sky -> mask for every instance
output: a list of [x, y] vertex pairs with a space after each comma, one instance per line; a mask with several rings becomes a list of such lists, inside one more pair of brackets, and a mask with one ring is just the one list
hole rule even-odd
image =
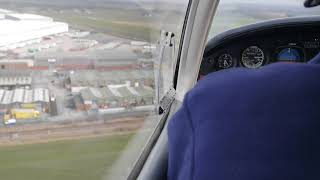
[[[245, 4], [250, 3], [260, 5], [277, 5], [283, 6], [287, 5], [289, 6], [293, 5], [299, 7], [299, 6], [303, 7], [304, 0], [220, 0], [220, 4]], [[129, 1], [134, 2], [142, 7], [144, 6], [143, 2], [159, 3], [163, 2], [174, 3], [179, 3], [187, 4], [188, 2], [188, 0], [121, 0], [124, 1]]]
[[[255, 2], [264, 3], [264, 2], [271, 3], [275, 3], [273, 4], [280, 3], [299, 3], [303, 4], [304, 0], [220, 0], [220, 2], [233, 2], [231, 3], [240, 2]], [[189, 0], [123, 0], [121, 1], [126, 1], [141, 2], [145, 1], [150, 2], [174, 2], [172, 1], [177, 2], [186, 2]]]
[[278, 4], [285, 5], [283, 4], [293, 5], [297, 5], [301, 4], [301, 6], [303, 6], [304, 0], [220, 0], [220, 3], [245, 3], [262, 4], [274, 5]]

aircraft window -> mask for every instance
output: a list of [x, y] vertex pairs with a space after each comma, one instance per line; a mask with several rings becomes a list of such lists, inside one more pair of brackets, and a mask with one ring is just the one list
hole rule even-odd
[[[125, 179], [128, 175], [150, 136], [153, 132], [160, 118], [155, 108], [160, 97], [169, 87], [170, 82], [168, 78], [173, 72], [188, 4], [189, 0], [112, 0], [108, 1], [98, 0], [89, 1], [83, 0], [57, 0], [51, 1], [3, 0], [0, 9], [0, 169], [1, 179], [17, 179], [32, 180], [36, 179], [51, 180]], [[161, 33], [172, 32], [171, 49], [162, 48]], [[159, 56], [165, 56], [162, 62]]]
[[269, 20], [281, 18], [296, 17], [305, 16], [320, 15], [319, 7], [313, 8], [304, 8], [303, 4], [303, 0], [265, 0], [220, 0], [220, 2], [215, 16], [213, 22], [209, 36], [208, 40], [217, 35], [228, 30], [259, 22]]

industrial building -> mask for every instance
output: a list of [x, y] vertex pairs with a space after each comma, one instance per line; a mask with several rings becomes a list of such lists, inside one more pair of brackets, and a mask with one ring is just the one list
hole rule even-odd
[[42, 38], [46, 36], [62, 33], [68, 32], [69, 29], [68, 24], [61, 22], [55, 22], [52, 18], [38, 15], [30, 14], [21, 14], [10, 11], [0, 10], [0, 50], [5, 51], [10, 49], [14, 49], [19, 47], [23, 47], [27, 45], [32, 43], [37, 42]]
[[1, 70], [0, 73], [0, 88], [3, 89], [8, 89], [23, 88], [27, 88], [31, 87], [32, 83], [32, 80], [31, 73], [27, 71], [19, 71], [21, 72], [13, 71]]
[[48, 89], [40, 88], [36, 88], [34, 89], [22, 89], [6, 90], [0, 89], [0, 111], [3, 116], [3, 120], [5, 124], [9, 124], [11, 120], [14, 120], [15, 125], [16, 120], [27, 119], [36, 119], [40, 118], [41, 114], [50, 113], [50, 97]]
[[38, 104], [43, 109], [48, 109], [50, 98], [49, 90], [44, 88], [36, 88], [34, 89], [20, 89], [8, 90], [0, 89], [0, 108], [3, 109], [7, 109], [15, 107], [19, 108], [24, 106], [27, 104]]
[[134, 87], [123, 85], [121, 86], [112, 86], [101, 88], [87, 88], [80, 90], [80, 95], [81, 101], [76, 101], [76, 108], [81, 111], [86, 110], [90, 110], [94, 108], [104, 109], [124, 107], [127, 108], [139, 106], [153, 105], [154, 101], [154, 91], [152, 88], [145, 86]]
[[[51, 65], [57, 69], [68, 70], [91, 69], [104, 70], [102, 71], [117, 70], [127, 70], [136, 69], [143, 66], [141, 65], [145, 63], [145, 60], [141, 60], [136, 54], [132, 52], [127, 50], [119, 49], [105, 50], [93, 49], [89, 51], [77, 51], [75, 52], [70, 49], [72, 51], [62, 52], [64, 53], [58, 52], [39, 52], [34, 55], [35, 61], [35, 66], [38, 67], [48, 68], [49, 65], [48, 60], [53, 58], [56, 59], [56, 63]], [[91, 45], [96, 44], [92, 40]], [[73, 42], [77, 50], [76, 44], [78, 43]], [[85, 41], [84, 45], [87, 43]]]
[[29, 69], [34, 67], [34, 61], [31, 59], [1, 59], [0, 62], [0, 69], [3, 70], [24, 70]]
[[137, 84], [144, 85], [152, 87], [154, 86], [154, 72], [151, 70], [142, 70], [120, 71], [97, 71], [91, 70], [93, 71], [75, 71], [74, 73], [70, 74], [70, 87], [71, 85], [72, 92], [79, 92], [79, 89], [83, 89], [85, 87], [106, 87], [110, 85], [121, 84], [126, 84], [132, 85]]

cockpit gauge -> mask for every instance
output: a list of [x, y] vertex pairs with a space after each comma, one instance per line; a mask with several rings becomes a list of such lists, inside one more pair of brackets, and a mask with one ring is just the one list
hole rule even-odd
[[285, 48], [280, 51], [277, 57], [277, 60], [280, 61], [286, 61], [297, 62], [301, 62], [302, 60], [302, 56], [297, 48], [287, 47], [289, 48]]
[[261, 67], [264, 63], [265, 62], [265, 58], [263, 50], [256, 46], [251, 46], [249, 47], [243, 51], [242, 56], [242, 57], [241, 61], [244, 66], [248, 68], [257, 68]]
[[232, 56], [229, 54], [223, 54], [219, 56], [218, 61], [218, 67], [221, 69], [225, 69], [233, 67], [234, 63]]

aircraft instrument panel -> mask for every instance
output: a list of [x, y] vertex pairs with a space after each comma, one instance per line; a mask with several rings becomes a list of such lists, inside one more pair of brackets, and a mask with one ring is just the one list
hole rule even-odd
[[205, 75], [211, 72], [232, 68], [241, 67], [255, 69], [271, 63], [279, 62], [294, 63], [306, 63], [314, 57], [320, 52], [320, 18], [317, 22], [314, 18], [310, 24], [310, 19], [301, 19], [286, 22], [278, 21], [258, 24], [253, 26], [246, 27], [231, 31], [214, 38], [209, 42], [206, 48], [200, 71], [200, 75]]

